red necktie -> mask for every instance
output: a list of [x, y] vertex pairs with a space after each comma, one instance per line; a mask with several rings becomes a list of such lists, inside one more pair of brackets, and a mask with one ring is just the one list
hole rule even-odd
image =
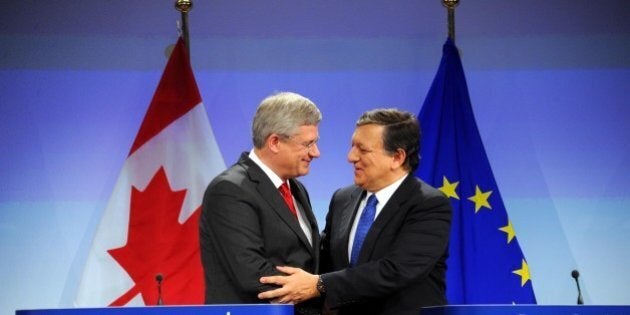
[[292, 195], [288, 185], [285, 181], [279, 188], [280, 193], [282, 196], [285, 202], [289, 208], [291, 212], [296, 218], [297, 220], [297, 212], [294, 204]]

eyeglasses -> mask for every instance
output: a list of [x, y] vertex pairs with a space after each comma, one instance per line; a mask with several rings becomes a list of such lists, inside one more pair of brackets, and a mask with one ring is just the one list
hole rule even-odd
[[292, 137], [287, 137], [284, 139], [290, 140], [295, 143], [299, 145], [304, 149], [306, 149], [306, 151], [310, 151], [317, 145], [318, 141], [318, 139], [307, 142], [300, 142], [294, 141]]
[[317, 146], [317, 140], [313, 140], [313, 141], [301, 143], [299, 144], [308, 151], [310, 151], [316, 144]]

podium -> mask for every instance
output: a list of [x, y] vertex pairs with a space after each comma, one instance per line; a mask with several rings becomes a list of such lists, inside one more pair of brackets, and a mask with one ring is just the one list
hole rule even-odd
[[253, 314], [260, 315], [293, 315], [293, 305], [265, 304], [231, 304], [227, 305], [207, 305], [185, 306], [157, 306], [135, 307], [115, 307], [93, 308], [44, 309], [38, 310], [17, 310], [15, 315], [168, 315], [249, 315]]
[[421, 315], [603, 315], [626, 315], [630, 314], [630, 306], [596, 305], [574, 305], [570, 306], [556, 305], [455, 305], [451, 306], [443, 306], [422, 308]]
[[[17, 310], [15, 315], [168, 315], [288, 315], [293, 315], [293, 305], [267, 304], [231, 304], [228, 305], [167, 306], [125, 307], [83, 308], [53, 309], [27, 310]], [[566, 306], [556, 305], [454, 305], [424, 308], [417, 314], [426, 315], [599, 315], [603, 314], [610, 315], [630, 315], [630, 306], [596, 305]]]

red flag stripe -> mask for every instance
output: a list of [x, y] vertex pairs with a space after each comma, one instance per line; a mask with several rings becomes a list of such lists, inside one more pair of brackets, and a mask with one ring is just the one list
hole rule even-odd
[[201, 102], [201, 98], [198, 89], [190, 64], [189, 58], [183, 41], [180, 37], [171, 55], [143, 121], [129, 153], [130, 155], [170, 124], [185, 114]]

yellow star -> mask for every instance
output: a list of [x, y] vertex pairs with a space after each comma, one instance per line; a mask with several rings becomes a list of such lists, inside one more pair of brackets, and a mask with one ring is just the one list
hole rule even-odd
[[521, 269], [515, 270], [514, 269], [513, 273], [519, 275], [521, 278], [521, 286], [523, 287], [526, 283], [528, 281], [531, 279], [530, 276], [529, 268], [525, 260], [523, 258], [522, 262], [522, 266]]
[[507, 243], [509, 244], [515, 236], [515, 233], [512, 225], [510, 220], [508, 220], [508, 225], [500, 228], [498, 229], [500, 230], [506, 233], [507, 233]]
[[489, 203], [488, 204], [488, 199], [492, 191], [484, 192], [481, 191], [477, 185], [476, 187], [476, 191], [474, 196], [468, 198], [468, 200], [473, 201], [475, 204], [475, 213], [477, 213], [481, 207], [485, 207], [489, 209], [492, 209]]
[[444, 175], [443, 180], [443, 186], [438, 189], [443, 192], [447, 197], [452, 198], [459, 200], [459, 197], [455, 191], [459, 183], [459, 182], [450, 183], [446, 177]]

